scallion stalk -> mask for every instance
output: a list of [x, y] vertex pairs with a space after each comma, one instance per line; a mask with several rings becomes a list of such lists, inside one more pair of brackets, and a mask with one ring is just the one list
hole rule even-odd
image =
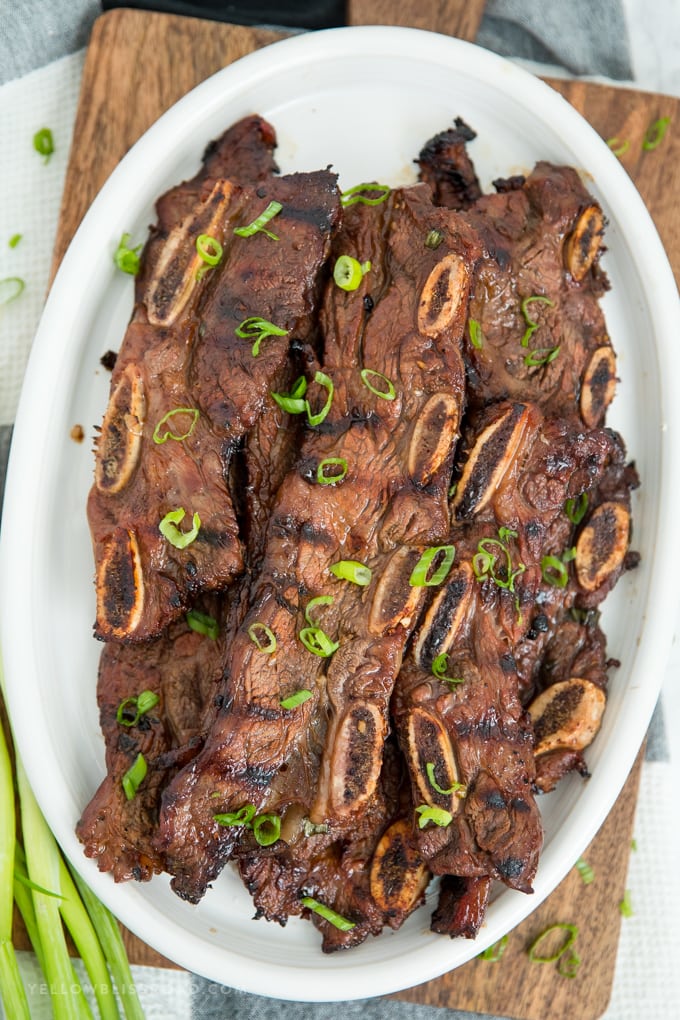
[[12, 940], [13, 894], [13, 882], [15, 851], [15, 805], [11, 760], [3, 729], [0, 722], [0, 929], [0, 990], [7, 1015], [22, 1020], [30, 1020], [30, 1013], [25, 991], [18, 967]]
[[145, 1020], [144, 1012], [141, 1006], [130, 968], [128, 958], [117, 921], [107, 908], [103, 905], [74, 869], [70, 869], [73, 879], [99, 938], [105, 958], [123, 1007], [126, 1020]]

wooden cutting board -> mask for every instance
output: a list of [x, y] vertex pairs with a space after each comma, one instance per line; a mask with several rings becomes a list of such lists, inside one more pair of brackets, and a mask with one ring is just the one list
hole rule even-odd
[[[455, 972], [395, 996], [420, 1003], [530, 1020], [566, 1015], [593, 1020], [605, 1011], [611, 992], [621, 918], [619, 904], [624, 894], [641, 761], [640, 756], [614, 809], [584, 857], [595, 871], [595, 882], [586, 886], [574, 870], [550, 897], [513, 932], [500, 962], [473, 960]], [[88, 49], [54, 255], [53, 272], [94, 196], [123, 155], [160, 114], [201, 80], [248, 52], [276, 41], [282, 35], [271, 31], [130, 10], [112, 10], [97, 19]], [[680, 101], [668, 97], [582, 82], [551, 81], [605, 138], [617, 137], [630, 143], [621, 161], [635, 181], [656, 222], [676, 273], [680, 279], [680, 208], [668, 197], [680, 193], [680, 130], [670, 130], [660, 147], [651, 152], [642, 151], [641, 142], [650, 123], [663, 116], [672, 117], [672, 127], [680, 127]], [[377, 0], [349, 0], [349, 23], [404, 24], [474, 39], [484, 7], [482, 0], [404, 0], [398, 5]], [[525, 949], [539, 932], [556, 921], [579, 925], [578, 950], [582, 963], [576, 979], [561, 978], [554, 966], [529, 963]], [[173, 966], [129, 933], [124, 933], [131, 961], [143, 964]]]

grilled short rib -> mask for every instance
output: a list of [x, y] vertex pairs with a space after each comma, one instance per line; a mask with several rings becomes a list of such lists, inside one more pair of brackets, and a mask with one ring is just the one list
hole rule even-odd
[[[273, 382], [286, 364], [291, 340], [308, 340], [332, 229], [340, 210], [335, 174], [325, 171], [281, 177], [265, 174], [259, 183], [240, 184], [219, 174], [221, 154], [229, 161], [229, 146], [219, 143], [208, 152], [207, 169], [160, 207], [167, 223], [180, 211], [185, 214], [168, 229], [160, 223], [149, 244], [150, 270], [143, 270], [136, 303], [111, 380], [111, 396], [97, 444], [95, 479], [88, 505], [97, 576], [97, 637], [137, 642], [158, 635], [169, 622], [178, 617], [202, 591], [223, 591], [243, 569], [243, 551], [228, 481], [230, 456], [263, 412]], [[273, 201], [281, 206], [275, 225], [242, 238], [233, 231], [253, 224]], [[186, 546], [168, 540], [158, 529], [168, 513], [181, 517], [170, 524], [185, 535], [192, 527], [196, 537]], [[256, 124], [265, 172], [272, 168], [269, 144]], [[273, 325], [274, 330], [258, 341], [254, 318]], [[206, 262], [197, 247], [199, 237], [212, 262]]]
[[[382, 206], [350, 208], [334, 242], [336, 255], [348, 254], [372, 265], [357, 288], [347, 292], [330, 283], [322, 317], [324, 340], [323, 374], [335, 387], [328, 416], [305, 435], [297, 468], [285, 479], [271, 516], [262, 571], [253, 581], [249, 612], [231, 647], [225, 670], [227, 696], [224, 710], [209, 733], [205, 749], [165, 790], [159, 840], [177, 893], [196, 902], [233, 853], [256, 849], [252, 835], [242, 827], [221, 825], [213, 819], [253, 804], [258, 814], [277, 814], [290, 844], [303, 837], [302, 817], [328, 825], [332, 835], [358, 826], [379, 779], [391, 691], [406, 639], [415, 622], [422, 590], [407, 583], [423, 548], [448, 533], [447, 489], [462, 408], [464, 375], [460, 349], [471, 270], [478, 251], [475, 236], [452, 213], [432, 207], [425, 187], [394, 191]], [[329, 569], [336, 561], [358, 558], [373, 571], [369, 588], [335, 579]], [[339, 645], [330, 658], [311, 652], [299, 637], [311, 628], [320, 628], [329, 641]], [[276, 636], [276, 649], [265, 655], [253, 642], [251, 629], [265, 626]], [[281, 702], [302, 689], [312, 696], [292, 711], [281, 707]], [[317, 412], [329, 390], [310, 384], [311, 407]], [[440, 238], [436, 250], [424, 244], [434, 229]], [[387, 394], [394, 385], [394, 399], [384, 399], [375, 390]]]

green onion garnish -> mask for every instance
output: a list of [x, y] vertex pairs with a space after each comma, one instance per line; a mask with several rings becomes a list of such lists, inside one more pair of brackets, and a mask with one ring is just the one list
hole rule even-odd
[[[377, 205], [385, 201], [390, 192], [390, 186], [374, 183], [361, 183], [341, 193], [340, 199], [342, 207], [347, 207], [359, 202], [371, 206]], [[378, 197], [374, 198], [368, 198], [365, 192], [372, 193], [378, 193]]]
[[357, 259], [347, 255], [340, 255], [336, 262], [333, 273], [333, 279], [337, 286], [346, 291], [353, 291], [358, 288], [364, 276], [371, 268], [371, 262], [367, 261], [361, 264]]
[[530, 317], [528, 310], [529, 303], [541, 303], [546, 304], [551, 307], [554, 307], [554, 302], [545, 296], [539, 295], [532, 295], [521, 300], [521, 311], [527, 325], [527, 328], [521, 340], [521, 346], [527, 347], [530, 337], [538, 327], [538, 323]]
[[[172, 439], [176, 441], [182, 441], [188, 438], [192, 435], [200, 414], [198, 408], [180, 407], [167, 412], [161, 420], [157, 423], [152, 436], [154, 443], [159, 444], [165, 443], [168, 439]], [[188, 427], [183, 431], [179, 431], [179, 424], [174, 424], [161, 432], [162, 427], [167, 423], [171, 423], [175, 416], [181, 417], [184, 416], [191, 418], [190, 425], [187, 421]], [[178, 431], [172, 431], [176, 427]]]
[[[347, 473], [348, 469], [347, 461], [343, 458], [326, 458], [320, 462], [317, 468], [317, 483], [326, 485], [338, 483], [344, 479]], [[330, 474], [325, 473], [330, 469]]]
[[305, 610], [305, 620], [313, 627], [317, 622], [311, 618], [311, 611], [316, 607], [322, 605], [329, 605], [333, 603], [335, 597], [328, 595], [313, 597], [308, 603]]
[[25, 287], [25, 282], [22, 278], [16, 277], [7, 277], [0, 280], [0, 306], [4, 305], [15, 299], [21, 294]]
[[621, 156], [627, 152], [630, 146], [630, 141], [626, 139], [622, 140], [616, 137], [608, 139], [606, 144], [610, 147], [614, 155]]
[[424, 243], [425, 247], [435, 251], [443, 241], [443, 233], [436, 229], [432, 229], [427, 233]]
[[637, 840], [634, 838], [631, 839], [630, 847], [632, 852], [637, 852]]
[[223, 248], [220, 242], [215, 238], [207, 234], [201, 234], [196, 239], [195, 245], [198, 254], [205, 265], [199, 272], [201, 276], [204, 271], [217, 265], [221, 261], [223, 254]]
[[130, 275], [136, 276], [139, 272], [140, 266], [140, 258], [139, 253], [143, 246], [140, 244], [130, 249], [129, 242], [132, 236], [128, 233], [123, 233], [120, 240], [114, 256], [114, 260], [117, 267], [122, 271]]
[[271, 395], [275, 401], [282, 409], [291, 414], [304, 413], [306, 409], [306, 401], [303, 399], [306, 393], [307, 387], [307, 381], [304, 376], [300, 376], [295, 382], [289, 394], [281, 394], [272, 392]]
[[479, 321], [472, 318], [468, 322], [468, 327], [470, 339], [473, 346], [478, 349], [481, 349], [483, 345], [483, 335]]
[[315, 382], [327, 389], [328, 393], [326, 401], [321, 409], [318, 413], [312, 413], [309, 403], [306, 399], [305, 404], [309, 424], [314, 427], [324, 421], [330, 410], [333, 398], [334, 390], [334, 386], [331, 378], [322, 372], [316, 371], [314, 379]]
[[265, 225], [281, 212], [283, 207], [278, 201], [271, 201], [262, 214], [246, 226], [235, 228], [234, 233], [239, 236], [244, 237], [249, 237], [259, 232], [261, 232], [273, 240], [279, 241], [278, 236], [265, 228]]
[[301, 899], [302, 905], [320, 916], [340, 930], [344, 931], [348, 931], [356, 927], [355, 923], [350, 921], [330, 908], [311, 897], [306, 896]]
[[20, 242], [22, 238], [22, 234], [16, 233], [10, 238], [8, 243], [9, 247], [13, 249], [17, 247]]
[[123, 776], [121, 781], [126, 798], [131, 801], [134, 798], [139, 787], [147, 773], [147, 763], [141, 751], [137, 756], [133, 764]]
[[184, 518], [186, 513], [183, 507], [169, 512], [164, 516], [159, 525], [159, 531], [175, 548], [184, 549], [197, 538], [201, 522], [199, 514], [195, 512], [192, 519], [192, 528], [186, 532], [181, 531], [177, 526]]
[[[249, 626], [247, 633], [251, 640], [256, 646], [258, 650], [266, 654], [270, 654], [274, 652], [277, 646], [277, 641], [275, 636], [271, 629], [263, 623], [257, 621]], [[266, 641], [261, 640], [260, 633], [266, 638]]]
[[435, 677], [443, 682], [453, 685], [457, 685], [464, 682], [464, 678], [449, 677], [445, 674], [448, 668], [448, 655], [445, 651], [435, 657], [432, 663], [431, 671]]
[[280, 701], [281, 707], [287, 710], [295, 708], [309, 700], [312, 696], [312, 691], [304, 689], [296, 692], [289, 697]]
[[570, 498], [566, 500], [564, 508], [567, 517], [572, 524], [578, 525], [583, 519], [587, 510], [589, 499], [587, 492], [583, 492], [576, 498]]
[[648, 127], [642, 143], [642, 149], [646, 151], [651, 151], [657, 148], [663, 139], [670, 123], [671, 117], [664, 117], [655, 121]]
[[630, 890], [626, 888], [623, 899], [619, 902], [619, 909], [621, 916], [627, 918], [632, 917], [634, 913], [631, 901]]
[[524, 359], [524, 363], [527, 367], [540, 366], [544, 366], [550, 363], [556, 359], [560, 352], [562, 346], [558, 345], [552, 348], [541, 348], [531, 351]]
[[[563, 923], [555, 923], [547, 928], [536, 937], [527, 950], [528, 957], [532, 962], [541, 963], [552, 963], [558, 960], [574, 943], [578, 934], [578, 925]], [[541, 955], [540, 946], [547, 940], [553, 941], [549, 937], [556, 931], [566, 932], [566, 937], [555, 950], [546, 955]]]
[[420, 816], [418, 820], [419, 828], [424, 828], [429, 821], [440, 827], [447, 827], [451, 822], [453, 817], [451, 813], [444, 809], [427, 805], [420, 805], [415, 808], [416, 813]]
[[360, 586], [368, 586], [372, 578], [372, 572], [370, 568], [358, 561], [348, 560], [342, 560], [330, 566], [329, 570], [337, 578], [350, 581]]
[[[136, 725], [144, 714], [145, 714], [157, 705], [160, 699], [158, 695], [149, 689], [142, 691], [139, 695], [129, 697], [125, 699], [119, 704], [116, 715], [117, 722], [122, 725], [129, 727]], [[134, 715], [130, 714], [134, 709]]]
[[568, 573], [564, 559], [553, 555], [544, 555], [541, 560], [541, 574], [544, 582], [558, 588], [565, 588], [568, 582]]
[[426, 762], [426, 771], [429, 783], [436, 792], [442, 795], [449, 795], [455, 792], [457, 793], [465, 790], [465, 785], [460, 783], [454, 782], [452, 786], [448, 789], [444, 789], [436, 783], [435, 772], [435, 766], [433, 762]]
[[186, 621], [188, 625], [192, 630], [215, 641], [219, 635], [219, 625], [216, 619], [195, 609], [191, 609], [186, 614]]
[[[448, 575], [455, 556], [455, 545], [444, 545], [442, 546], [434, 546], [427, 548], [414, 568], [408, 582], [412, 587], [433, 586], [440, 585]], [[431, 566], [440, 553], [444, 554], [440, 563], [432, 575], [428, 576]]]
[[287, 336], [289, 331], [281, 328], [270, 322], [259, 317], [249, 317], [241, 322], [239, 326], [235, 329], [235, 333], [238, 337], [246, 339], [255, 339], [252, 349], [252, 354], [254, 357], [258, 356], [261, 342], [269, 336]]
[[492, 962], [496, 962], [500, 960], [504, 952], [509, 940], [509, 935], [505, 934], [499, 941], [488, 947], [482, 952], [478, 954], [478, 959]]
[[302, 629], [299, 633], [299, 638], [308, 651], [322, 658], [330, 657], [339, 648], [339, 642], [333, 642], [325, 633], [322, 629], [316, 626], [312, 626]]
[[515, 592], [515, 579], [526, 570], [526, 566], [520, 562], [517, 567], [513, 569], [511, 554], [507, 542], [508, 538], [517, 538], [517, 532], [505, 527], [500, 527], [498, 533], [498, 539], [488, 538], [479, 541], [477, 551], [472, 560], [472, 565], [476, 578], [481, 581], [489, 579], [499, 587], [513, 593]]
[[274, 814], [264, 814], [256, 816], [253, 820], [252, 825], [253, 834], [258, 844], [264, 847], [271, 845], [276, 842], [280, 838], [281, 822], [280, 817]]
[[568, 978], [575, 978], [581, 963], [581, 958], [572, 950], [569, 954], [565, 954], [559, 959], [556, 970], [562, 976]]
[[[374, 394], [380, 398], [391, 401], [395, 399], [396, 395], [396, 391], [392, 382], [383, 374], [370, 369], [364, 368], [361, 372], [361, 379], [365, 386]], [[380, 381], [385, 384], [383, 389], [378, 389], [369, 381], [369, 377]]]
[[249, 826], [251, 821], [255, 815], [256, 809], [253, 804], [246, 804], [236, 811], [224, 813], [220, 813], [213, 815], [213, 819], [220, 825], [227, 826]]
[[575, 867], [583, 880], [584, 884], [588, 885], [592, 883], [594, 879], [594, 872], [592, 868], [583, 858], [579, 858], [575, 863]]
[[33, 146], [36, 152], [44, 157], [44, 162], [47, 163], [55, 150], [52, 131], [48, 128], [44, 128], [36, 132], [33, 138]]

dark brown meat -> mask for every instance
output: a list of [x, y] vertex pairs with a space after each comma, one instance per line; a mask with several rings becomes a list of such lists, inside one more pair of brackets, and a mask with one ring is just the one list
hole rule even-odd
[[440, 133], [430, 140], [422, 149], [417, 160], [420, 179], [428, 184], [431, 189], [434, 203], [453, 209], [466, 209], [479, 199], [482, 193], [475, 170], [466, 148], [468, 142], [476, 138], [476, 133], [458, 116], [454, 123], [454, 127]]
[[[324, 313], [324, 373], [333, 381], [334, 393], [328, 417], [305, 437], [297, 469], [284, 480], [270, 523], [262, 571], [253, 586], [249, 613], [232, 646], [228, 663], [229, 706], [212, 729], [205, 749], [165, 792], [160, 837], [178, 894], [197, 901], [240, 841], [253, 848], [252, 836], [233, 826], [219, 826], [212, 815], [232, 812], [247, 803], [278, 816], [309, 814], [313, 822], [328, 824], [334, 836], [357, 825], [378, 781], [391, 690], [423, 591], [406, 583], [423, 548], [448, 532], [447, 490], [462, 404], [463, 369], [458, 346], [465, 315], [468, 282], [476, 252], [474, 238], [451, 212], [432, 208], [425, 187], [394, 192], [381, 207], [352, 207], [335, 249], [372, 263], [357, 290], [346, 292], [331, 283]], [[328, 569], [337, 561], [358, 556], [374, 573], [368, 589], [334, 579]], [[328, 660], [308, 651], [298, 636], [309, 625], [320, 627], [339, 647]], [[381, 399], [362, 382], [361, 369], [381, 374], [395, 385], [395, 400]], [[255, 647], [248, 628], [264, 625], [276, 635], [276, 652], [266, 656]], [[347, 474], [336, 484], [319, 484], [318, 471], [323, 462], [347, 464]], [[293, 711], [282, 709], [280, 702], [301, 689], [313, 695]], [[434, 252], [423, 243], [432, 228], [441, 231], [442, 243]], [[325, 392], [314, 385], [309, 394], [313, 409], [321, 406]], [[318, 597], [333, 599], [309, 615], [309, 603]]]
[[[96, 482], [87, 504], [97, 569], [97, 636], [137, 641], [157, 635], [167, 623], [181, 614], [202, 591], [223, 591], [243, 568], [242, 546], [227, 480], [231, 455], [268, 405], [270, 389], [286, 365], [291, 339], [308, 340], [333, 224], [340, 210], [334, 174], [323, 172], [275, 178], [248, 188], [221, 179], [168, 234], [124, 340], [112, 378], [112, 395], [97, 446]], [[253, 222], [272, 200], [283, 206], [276, 218], [277, 242], [260, 231], [249, 237], [235, 236], [234, 229]], [[185, 533], [194, 523], [195, 540], [177, 549], [158, 529], [168, 513], [186, 516], [175, 524]], [[220, 263], [207, 271], [194, 244], [199, 234], [214, 236], [224, 249]], [[239, 337], [235, 331], [255, 315], [280, 331], [261, 340]], [[160, 442], [168, 430], [186, 438]], [[166, 422], [167, 415], [179, 408], [190, 409]]]
[[475, 939], [484, 920], [492, 883], [490, 878], [486, 877], [465, 878], [446, 874], [441, 881], [438, 905], [433, 913], [431, 921], [431, 930], [436, 933], [456, 937]]

